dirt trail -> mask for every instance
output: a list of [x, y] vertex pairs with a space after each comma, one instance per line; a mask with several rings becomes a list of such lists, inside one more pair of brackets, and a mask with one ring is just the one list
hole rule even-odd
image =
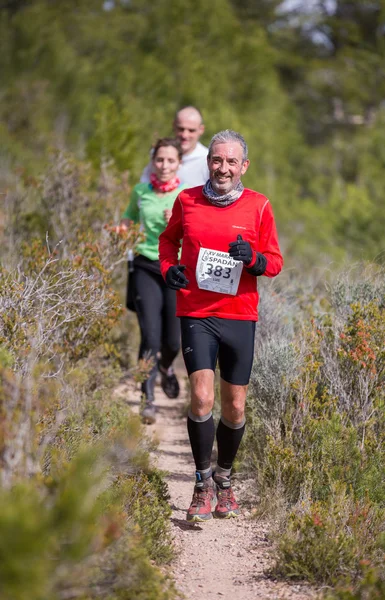
[[[158, 467], [168, 472], [167, 480], [170, 492], [172, 513], [171, 522], [176, 549], [177, 558], [171, 567], [171, 573], [176, 583], [177, 589], [189, 600], [200, 598], [230, 600], [305, 600], [315, 597], [315, 593], [303, 586], [293, 585], [269, 579], [263, 572], [272, 564], [268, 554], [269, 546], [266, 536], [266, 525], [250, 520], [248, 511], [244, 510], [240, 517], [223, 521], [215, 519], [203, 524], [193, 524], [186, 522], [185, 514], [191, 500], [194, 481], [194, 468], [187, 433], [185, 418], [181, 416], [186, 399], [184, 385], [179, 399], [171, 400], [166, 397], [159, 386], [156, 387], [157, 422], [146, 429], [159, 441], [159, 447], [155, 457]], [[139, 410], [140, 391], [134, 390], [132, 382], [128, 382], [120, 387], [118, 393], [124, 394], [135, 413]], [[181, 369], [178, 375], [180, 382], [184, 382], [185, 372]], [[238, 500], [242, 505], [242, 497], [237, 491], [237, 485], [233, 485]]]

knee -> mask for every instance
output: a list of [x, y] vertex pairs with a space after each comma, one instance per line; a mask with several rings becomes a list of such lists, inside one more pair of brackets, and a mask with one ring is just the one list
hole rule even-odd
[[222, 415], [226, 421], [235, 425], [243, 422], [245, 418], [245, 414], [244, 407], [235, 405], [231, 405], [226, 407], [222, 407]]
[[214, 402], [214, 395], [213, 391], [206, 386], [198, 385], [193, 388], [191, 394], [191, 409], [192, 413], [198, 416], [204, 416], [209, 413], [212, 409]]
[[226, 402], [222, 403], [222, 408], [221, 412], [224, 418], [228, 421], [234, 424], [240, 423], [244, 421], [245, 415], [245, 402], [241, 399], [232, 399], [232, 402]]
[[159, 336], [156, 335], [156, 333], [150, 330], [146, 330], [142, 329], [141, 334], [141, 345], [145, 351], [149, 352], [151, 355], [155, 355], [160, 349], [160, 345]]
[[180, 342], [179, 337], [177, 340], [168, 342], [168, 349], [169, 353], [176, 356], [178, 353], [180, 349]]

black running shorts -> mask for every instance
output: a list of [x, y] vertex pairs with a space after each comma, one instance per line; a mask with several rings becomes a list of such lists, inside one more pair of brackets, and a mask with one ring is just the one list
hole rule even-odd
[[256, 323], [252, 321], [225, 319], [214, 317], [199, 318], [187, 317], [181, 317], [182, 345], [183, 358], [189, 375], [196, 371], [203, 369], [210, 369], [214, 371], [218, 360], [221, 378], [227, 382], [236, 385], [248, 385], [253, 362], [255, 329]]

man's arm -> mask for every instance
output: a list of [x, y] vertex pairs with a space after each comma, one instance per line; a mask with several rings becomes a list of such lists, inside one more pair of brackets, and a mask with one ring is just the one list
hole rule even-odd
[[159, 237], [159, 256], [161, 272], [164, 279], [166, 279], [167, 272], [170, 267], [178, 264], [178, 256], [181, 245], [181, 240], [183, 236], [182, 211], [180, 196], [178, 195], [174, 203], [171, 217], [166, 228]]
[[274, 277], [282, 270], [283, 260], [279, 247], [278, 238], [273, 214], [270, 203], [267, 199], [260, 215], [259, 236], [259, 250], [255, 251], [247, 240], [243, 240], [241, 235], [237, 235], [237, 240], [229, 243], [229, 253], [232, 258], [243, 262], [248, 273], [255, 276], [259, 276], [264, 275], [270, 277]]
[[255, 253], [255, 257], [251, 264], [247, 269], [251, 274], [260, 275], [262, 274], [268, 277], [273, 277], [279, 274], [283, 265], [283, 258], [279, 247], [278, 236], [272, 208], [270, 202], [267, 200], [262, 211], [259, 233], [259, 251]]

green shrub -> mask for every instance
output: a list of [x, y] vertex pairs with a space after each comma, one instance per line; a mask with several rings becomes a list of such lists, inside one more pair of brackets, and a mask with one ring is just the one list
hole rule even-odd
[[[341, 274], [321, 291], [319, 287], [306, 293], [298, 287], [293, 295], [293, 286], [278, 293], [273, 285], [262, 291], [262, 312], [268, 323], [260, 327], [247, 407], [247, 427], [240, 456], [242, 469], [255, 479], [254, 487], [259, 499], [258, 514], [277, 513], [281, 538], [277, 538], [277, 572], [284, 576], [334, 584], [339, 580], [356, 585], [361, 576], [360, 561], [366, 561], [375, 566], [383, 559], [378, 544], [378, 534], [383, 529], [385, 488], [385, 339], [384, 270], [368, 266], [365, 271], [359, 270], [359, 279]], [[361, 529], [354, 515], [366, 512], [370, 515]]]
[[[385, 308], [382, 303], [382, 279], [378, 278], [356, 287], [350, 286], [344, 300], [349, 304], [354, 290], [356, 299], [354, 303], [342, 306], [340, 282], [336, 283], [339, 293], [327, 295], [330, 308], [328, 313], [312, 319], [307, 329], [294, 326], [290, 328], [284, 323], [280, 331], [273, 326], [271, 335], [262, 336], [256, 346], [256, 357], [251, 378], [250, 395], [248, 402], [248, 426], [242, 452], [243, 461], [249, 470], [254, 470], [260, 486], [270, 489], [276, 484], [283, 485], [288, 502], [296, 502], [300, 496], [302, 487], [311, 485], [314, 500], [326, 498], [333, 482], [341, 481], [349, 484], [355, 496], [362, 497], [366, 494], [380, 503], [385, 494], [382, 484], [384, 480], [383, 456], [385, 425], [384, 405], [385, 401]], [[288, 301], [274, 294], [268, 297], [274, 314], [276, 303], [281, 314]]]
[[[172, 543], [169, 526], [170, 509], [167, 502], [167, 489], [161, 474], [151, 468], [149, 454], [154, 445], [146, 437], [139, 417], [131, 414], [124, 399], [111, 395], [117, 380], [108, 362], [97, 376], [96, 387], [88, 385], [98, 364], [87, 370], [87, 360], [80, 369], [76, 368], [69, 372], [67, 381], [62, 382], [67, 404], [60, 420], [52, 396], [34, 427], [31, 419], [24, 439], [26, 446], [19, 448], [19, 459], [23, 469], [15, 464], [15, 455], [9, 452], [20, 438], [5, 426], [6, 422], [2, 417], [0, 456], [3, 488], [0, 492], [0, 581], [1, 596], [4, 600], [58, 598], [70, 588], [76, 590], [76, 597], [89, 599], [100, 597], [100, 588], [112, 599], [141, 597], [169, 599], [173, 597], [172, 586], [152, 565], [167, 562], [172, 558]], [[1, 409], [6, 416], [13, 396], [22, 401], [26, 391], [19, 376], [4, 366], [0, 372], [0, 391]], [[36, 401], [42, 406], [39, 394], [47, 391], [42, 384], [35, 389]], [[33, 454], [27, 445], [31, 442], [37, 445]], [[45, 384], [51, 386], [53, 380], [49, 378]], [[133, 561], [127, 566], [127, 555]]]
[[[150, 557], [157, 562], [164, 562], [166, 545], [170, 542], [167, 522], [155, 506], [156, 526], [140, 516], [147, 506], [150, 498], [157, 503], [158, 488], [143, 474], [127, 479], [125, 487], [113, 483], [114, 494], [105, 487], [111, 486], [105, 461], [100, 462], [100, 453], [83, 452], [58, 470], [54, 469], [44, 481], [34, 479], [0, 492], [0, 593], [3, 600], [39, 600], [43, 597], [54, 600], [69, 592], [73, 598], [98, 598], [103, 588], [110, 599], [131, 598], [173, 598], [172, 586], [150, 562]], [[135, 490], [135, 502], [128, 506], [126, 495], [128, 481], [130, 490]]]
[[169, 519], [171, 515], [171, 509], [167, 501], [169, 497], [167, 487], [161, 478], [161, 474], [155, 470], [147, 473], [139, 473], [134, 476], [120, 476], [116, 484], [119, 494], [124, 500], [124, 508], [127, 514], [134, 524], [138, 525], [142, 534], [142, 543], [150, 558], [158, 564], [169, 563], [174, 556], [173, 551], [169, 525]]
[[370, 559], [378, 566], [385, 558], [380, 546], [380, 535], [384, 530], [385, 511], [369, 501], [355, 501], [343, 487], [334, 486], [327, 500], [321, 502], [305, 501], [299, 504], [289, 515], [286, 528], [277, 539], [275, 574], [293, 579], [304, 579], [315, 583], [334, 584], [339, 581], [356, 582], [360, 575], [362, 561]]
[[[133, 247], [141, 237], [137, 226], [125, 233], [101, 224], [126, 194], [126, 186], [118, 189], [107, 170], [103, 171], [97, 187], [91, 181], [89, 168], [59, 153], [45, 178], [37, 182], [24, 200], [21, 196], [7, 216], [9, 228], [5, 228], [6, 247], [19, 255], [16, 269], [8, 253], [7, 264], [0, 265], [0, 508], [0, 596], [6, 600], [53, 600], [67, 597], [91, 600], [95, 598], [172, 600], [176, 595], [172, 585], [154, 565], [169, 562], [173, 555], [166, 487], [161, 474], [151, 467], [149, 452], [155, 447], [146, 436], [139, 417], [132, 415], [125, 399], [113, 395], [122, 374], [116, 340], [110, 333], [118, 325], [122, 309], [119, 295], [112, 285], [117, 282], [116, 267], [124, 264], [127, 246]], [[35, 198], [37, 212], [42, 208], [51, 235], [65, 238], [52, 249], [49, 239], [32, 241], [32, 227], [25, 235], [18, 226], [17, 213]], [[139, 367], [135, 376], [145, 377], [145, 368]]]
[[[385, 558], [383, 558], [382, 563], [376, 567], [370, 561], [366, 560], [361, 561], [360, 566], [360, 572], [359, 583], [355, 585], [349, 584], [348, 585], [338, 584], [334, 590], [325, 592], [323, 596], [326, 600], [382, 600], [385, 596], [385, 579], [384, 574]], [[385, 552], [385, 544], [383, 539], [381, 547]]]

